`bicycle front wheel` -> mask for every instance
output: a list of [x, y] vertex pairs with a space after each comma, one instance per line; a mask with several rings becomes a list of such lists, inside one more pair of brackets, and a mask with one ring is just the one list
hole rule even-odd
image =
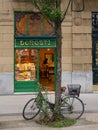
[[29, 120], [33, 119], [35, 117], [39, 114], [40, 110], [37, 106], [37, 102], [36, 102], [35, 98], [33, 98], [29, 100], [25, 105], [23, 109], [23, 113], [22, 114], [24, 119]]
[[77, 97], [73, 96], [69, 96], [65, 98], [64, 98], [62, 102], [61, 111], [63, 116], [67, 118], [78, 119], [83, 115], [84, 111], [84, 105], [82, 101]]

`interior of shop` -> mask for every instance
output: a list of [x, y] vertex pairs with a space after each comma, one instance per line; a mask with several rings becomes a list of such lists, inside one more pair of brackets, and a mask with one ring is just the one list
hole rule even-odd
[[24, 81], [35, 80], [36, 78], [36, 66], [37, 62], [36, 64], [37, 51], [34, 49], [17, 49], [16, 52], [16, 59], [15, 74], [15, 79], [18, 81]]
[[54, 91], [54, 49], [41, 49], [40, 52], [40, 83], [47, 88], [48, 91]]
[[[15, 80], [20, 81], [33, 81], [37, 79], [37, 77], [38, 71], [39, 73], [39, 81], [42, 85], [46, 87], [48, 91], [54, 91], [54, 49], [41, 49], [40, 48], [39, 53], [37, 49], [16, 49], [15, 53], [16, 57], [15, 72]], [[39, 69], [39, 71], [38, 70], [36, 69]], [[39, 58], [39, 62], [38, 60]]]

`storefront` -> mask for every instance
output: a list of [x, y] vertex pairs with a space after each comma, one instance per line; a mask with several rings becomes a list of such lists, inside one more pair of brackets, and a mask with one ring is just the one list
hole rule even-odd
[[48, 91], [54, 91], [55, 86], [55, 82], [56, 64], [56, 60], [55, 56], [56, 54], [55, 50], [56, 46], [56, 38], [54, 35], [52, 27], [49, 24], [42, 16], [40, 13], [26, 12], [15, 12], [15, 29], [14, 48], [14, 55], [15, 59], [14, 64], [14, 92], [34, 92], [38, 91], [38, 84], [36, 83], [39, 83], [46, 87]]
[[[49, 22], [42, 17], [41, 13], [37, 12], [35, 8], [30, 1], [18, 0], [6, 0], [0, 3], [0, 10], [1, 8], [0, 17], [0, 75], [0, 94], [11, 94], [23, 92], [32, 92], [37, 91], [36, 82], [39, 82], [45, 86], [51, 91], [55, 90], [56, 70], [56, 53], [55, 49], [56, 45], [55, 37], [53, 29]], [[67, 86], [67, 84], [81, 84], [81, 92], [86, 93], [96, 91], [98, 91], [98, 32], [98, 0], [85, 0], [84, 3], [85, 9], [81, 12], [73, 12], [70, 7], [67, 12], [64, 20], [62, 24], [62, 67], [61, 86]], [[69, 0], [62, 0], [61, 6], [63, 11], [68, 4]], [[76, 1], [76, 7], [80, 7], [77, 0]], [[47, 60], [44, 60], [48, 58], [49, 63], [45, 64]], [[47, 86], [53, 86], [51, 89]]]

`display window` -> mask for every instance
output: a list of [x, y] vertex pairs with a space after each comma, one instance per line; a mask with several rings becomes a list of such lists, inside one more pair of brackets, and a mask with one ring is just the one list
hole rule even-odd
[[37, 66], [36, 68], [37, 64], [37, 50], [35, 49], [16, 49], [15, 52], [16, 57], [15, 72], [15, 77], [16, 81], [25, 81], [32, 80], [30, 81], [35, 80], [36, 80], [36, 70]]

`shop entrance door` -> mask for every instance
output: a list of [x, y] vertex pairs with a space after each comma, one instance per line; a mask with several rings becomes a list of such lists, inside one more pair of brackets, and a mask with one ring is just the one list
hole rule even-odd
[[54, 54], [55, 56], [54, 49], [42, 49], [39, 51], [40, 57], [40, 64], [39, 65], [40, 71], [39, 82], [43, 85], [41, 86], [45, 86], [45, 88], [49, 91], [54, 91], [55, 81], [55, 65], [56, 67], [55, 62], [55, 58]]

